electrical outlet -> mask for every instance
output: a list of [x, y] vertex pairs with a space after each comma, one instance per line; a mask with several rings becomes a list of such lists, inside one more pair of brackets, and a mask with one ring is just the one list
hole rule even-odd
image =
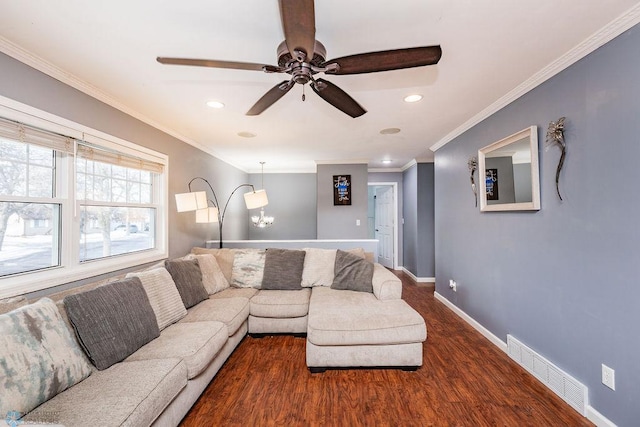
[[603, 364], [602, 365], [602, 383], [606, 386], [613, 390], [615, 390], [615, 370]]
[[450, 279], [449, 283], [449, 287], [454, 291], [452, 292], [457, 292], [457, 284], [455, 280], [451, 279]]

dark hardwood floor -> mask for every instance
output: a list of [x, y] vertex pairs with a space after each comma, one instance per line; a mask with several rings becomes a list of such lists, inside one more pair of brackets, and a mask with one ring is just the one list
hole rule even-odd
[[248, 337], [241, 343], [182, 422], [181, 426], [303, 426], [307, 425], [348, 426], [586, 426], [593, 425], [546, 388], [465, 322], [433, 297], [433, 288], [415, 285], [405, 274], [398, 273], [403, 282], [403, 298], [426, 318], [428, 337], [424, 345], [424, 364], [416, 373], [393, 369], [366, 369], [332, 370], [312, 375], [305, 366], [305, 339], [288, 336], [270, 336], [259, 339]]

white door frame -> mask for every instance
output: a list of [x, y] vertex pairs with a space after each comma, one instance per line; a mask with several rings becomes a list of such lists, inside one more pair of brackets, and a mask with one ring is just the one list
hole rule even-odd
[[393, 270], [398, 269], [399, 264], [398, 259], [398, 229], [399, 231], [398, 222], [399, 215], [398, 196], [398, 182], [368, 182], [368, 186], [393, 186], [393, 221], [394, 223], [393, 228], [394, 232], [393, 241]]

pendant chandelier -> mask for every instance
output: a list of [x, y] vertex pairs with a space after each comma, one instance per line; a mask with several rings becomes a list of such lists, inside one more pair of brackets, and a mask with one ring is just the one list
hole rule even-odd
[[[274, 220], [274, 216], [266, 216], [264, 211], [264, 207], [261, 207], [260, 214], [259, 216], [252, 216], [251, 219], [254, 226], [258, 228], [265, 228], [269, 227], [273, 224]], [[264, 162], [260, 162], [261, 166], [261, 179], [262, 183], [261, 185], [263, 191], [264, 189]]]

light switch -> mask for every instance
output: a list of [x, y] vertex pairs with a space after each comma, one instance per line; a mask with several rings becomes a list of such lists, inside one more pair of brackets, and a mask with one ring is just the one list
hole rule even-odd
[[360, 226], [361, 224], [360, 223], [360, 219], [357, 219], [356, 222], [356, 226]]

